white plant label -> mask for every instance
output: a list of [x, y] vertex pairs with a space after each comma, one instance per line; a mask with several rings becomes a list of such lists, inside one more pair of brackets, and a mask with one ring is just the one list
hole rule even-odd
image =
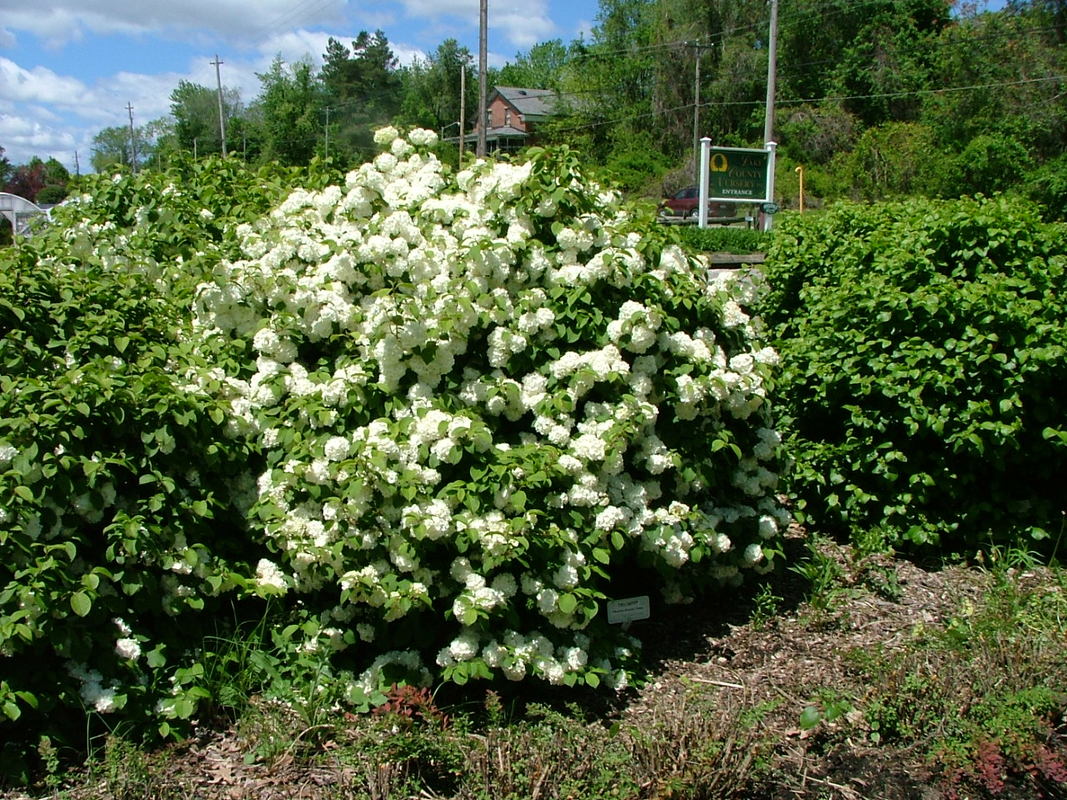
[[607, 605], [607, 619], [609, 624], [617, 624], [648, 619], [650, 615], [650, 605], [648, 595], [610, 601]]

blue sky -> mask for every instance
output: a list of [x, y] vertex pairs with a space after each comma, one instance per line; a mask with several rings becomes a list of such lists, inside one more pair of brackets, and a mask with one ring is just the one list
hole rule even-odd
[[[210, 62], [219, 54], [223, 85], [240, 89], [243, 101], [251, 101], [260, 89], [256, 73], [265, 71], [276, 54], [293, 61], [309, 54], [317, 63], [331, 35], [347, 44], [362, 30], [382, 29], [404, 64], [433, 51], [442, 40], [451, 36], [477, 53], [479, 0], [229, 0], [0, 0], [0, 145], [11, 162], [20, 165], [33, 156], [56, 158], [74, 172], [76, 151], [82, 171], [88, 171], [92, 137], [104, 127], [128, 124], [127, 104], [132, 104], [135, 124], [140, 125], [169, 113], [169, 95], [181, 79], [214, 87], [216, 74]], [[539, 41], [558, 38], [568, 41], [590, 33], [598, 10], [597, 0], [489, 0], [489, 61], [497, 67]]]

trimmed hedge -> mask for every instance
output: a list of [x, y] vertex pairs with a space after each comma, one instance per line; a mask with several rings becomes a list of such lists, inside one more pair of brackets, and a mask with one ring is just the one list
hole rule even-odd
[[1062, 395], [1067, 382], [1067, 285], [1067, 232], [1062, 225], [1045, 225], [1031, 205], [1004, 198], [951, 201], [918, 201], [870, 206], [845, 205], [818, 216], [784, 218], [768, 253], [766, 268], [771, 290], [762, 311], [778, 337], [784, 368], [777, 387], [788, 444], [796, 461], [789, 485], [801, 517], [820, 527], [852, 532], [882, 527], [891, 541], [969, 549], [992, 541], [1030, 546], [1061, 530], [1067, 462]]
[[712, 227], [701, 229], [695, 226], [679, 226], [677, 230], [681, 243], [690, 250], [709, 252], [723, 252], [735, 254], [743, 254], [763, 252], [768, 246], [774, 234], [746, 228], [722, 227]]

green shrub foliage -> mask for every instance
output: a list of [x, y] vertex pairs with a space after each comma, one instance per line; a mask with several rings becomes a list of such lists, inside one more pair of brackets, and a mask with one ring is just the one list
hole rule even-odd
[[702, 229], [695, 226], [681, 226], [678, 232], [680, 241], [688, 248], [697, 252], [723, 252], [735, 254], [745, 254], [763, 252], [768, 246], [771, 234], [763, 231], [745, 228], [712, 226]]
[[[732, 585], [777, 563], [785, 515], [774, 497], [780, 439], [770, 425], [765, 385], [777, 360], [746, 311], [756, 288], [741, 280], [713, 281], [647, 216], [636, 221], [613, 194], [583, 180], [572, 154], [535, 151], [528, 164], [481, 163], [454, 175], [429, 154], [433, 133], [385, 130], [377, 138], [387, 151], [337, 183], [312, 173], [291, 193], [295, 173], [274, 169], [256, 172], [220, 160], [151, 176], [100, 176], [58, 213], [54, 227], [0, 256], [0, 740], [25, 743], [85, 717], [170, 727], [233, 702], [241, 690], [283, 693], [300, 708], [343, 702], [366, 707], [392, 682], [536, 677], [552, 683], [623, 686], [638, 643], [605, 620], [608, 599], [637, 594], [683, 603], [709, 585]], [[298, 704], [291, 683], [300, 677], [308, 688]]]
[[814, 525], [854, 531], [880, 526], [903, 542], [969, 549], [987, 541], [1030, 543], [1060, 530], [1065, 495], [1061, 484], [1067, 465], [1061, 396], [1067, 375], [1067, 298], [1064, 281], [1067, 241], [1063, 227], [1042, 224], [1032, 206], [1002, 198], [943, 202], [921, 201], [865, 207], [844, 205], [822, 215], [784, 219], [768, 253], [767, 276], [772, 288], [764, 311], [780, 339], [783, 368], [778, 388], [795, 464], [791, 484], [800, 512]]
[[1027, 177], [1024, 188], [1028, 197], [1042, 206], [1046, 220], [1067, 221], [1067, 154], [1063, 154], [1032, 171]]
[[[241, 353], [209, 352], [193, 336], [188, 302], [233, 242], [233, 224], [259, 217], [288, 193], [297, 172], [271, 168], [254, 171], [233, 162], [209, 161], [160, 173], [88, 176], [81, 195], [54, 210], [54, 224], [0, 252], [0, 712], [1, 772], [18, 774], [11, 761], [36, 730], [62, 737], [74, 729], [77, 743], [85, 745], [85, 714], [148, 722], [190, 717], [208, 696], [199, 646], [206, 635], [225, 636], [261, 548], [246, 534], [243, 501], [253, 497], [256, 456], [248, 441], [226, 436], [228, 405], [201, 381], [192, 386], [188, 373], [201, 373]], [[262, 607], [240, 612], [262, 614]]]
[[1032, 165], [1031, 157], [1024, 146], [1017, 140], [1010, 136], [982, 134], [971, 140], [958, 158], [958, 184], [955, 188], [958, 195], [992, 194], [996, 192], [1004, 191], [1021, 182]]

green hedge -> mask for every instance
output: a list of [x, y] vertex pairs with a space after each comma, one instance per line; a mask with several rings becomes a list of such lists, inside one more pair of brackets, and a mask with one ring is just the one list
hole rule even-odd
[[679, 226], [677, 230], [682, 244], [692, 251], [721, 252], [736, 254], [746, 254], [765, 251], [769, 245], [773, 233], [745, 228], [725, 227], [712, 227], [701, 229], [695, 226]]
[[881, 527], [893, 541], [940, 545], [952, 551], [994, 541], [1029, 545], [1061, 530], [1067, 455], [1062, 397], [1067, 381], [1067, 298], [1064, 275], [1067, 260], [1065, 227], [1044, 224], [1030, 204], [1000, 198], [944, 202], [918, 201], [870, 206], [845, 205], [820, 216], [784, 218], [768, 253], [766, 268], [771, 291], [762, 312], [779, 337], [784, 368], [777, 389], [795, 465], [790, 484], [799, 513], [813, 526], [851, 532]]

